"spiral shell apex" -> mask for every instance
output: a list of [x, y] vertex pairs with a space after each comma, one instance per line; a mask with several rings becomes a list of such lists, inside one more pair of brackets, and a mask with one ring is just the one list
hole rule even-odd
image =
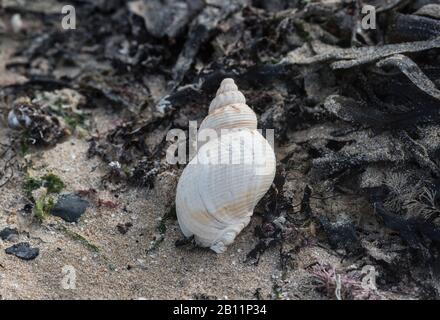
[[183, 234], [187, 237], [193, 236], [197, 244], [203, 247], [208, 247], [218, 253], [224, 252], [227, 246], [231, 244], [239, 233], [248, 225], [256, 205], [270, 187], [274, 178], [276, 163], [274, 151], [268, 142], [257, 129], [257, 117], [251, 108], [247, 105], [244, 95], [240, 92], [232, 79], [224, 79], [221, 84], [209, 108], [209, 113], [200, 126], [197, 139], [203, 140], [205, 130], [215, 134], [207, 141], [199, 141], [197, 154], [190, 162], [184, 170], [177, 186], [176, 201], [176, 211], [179, 224]]

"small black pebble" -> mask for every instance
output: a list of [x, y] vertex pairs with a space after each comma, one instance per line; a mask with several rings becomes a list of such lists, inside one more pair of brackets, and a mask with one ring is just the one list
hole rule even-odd
[[117, 227], [118, 231], [122, 234], [126, 234], [130, 228], [131, 227], [133, 226], [131, 222], [128, 222], [124, 224], [118, 224]]
[[0, 238], [4, 241], [14, 241], [14, 239], [18, 239], [18, 236], [19, 234], [17, 229], [7, 227], [0, 231]]
[[31, 248], [29, 243], [18, 243], [9, 248], [5, 249], [5, 253], [10, 255], [14, 255], [19, 258], [23, 260], [32, 260], [36, 258], [39, 254], [39, 248]]
[[27, 213], [31, 213], [33, 208], [33, 205], [31, 204], [26, 204], [23, 209], [24, 212]]

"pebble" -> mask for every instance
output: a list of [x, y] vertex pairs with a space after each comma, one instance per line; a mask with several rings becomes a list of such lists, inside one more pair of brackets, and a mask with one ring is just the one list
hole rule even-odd
[[29, 243], [22, 242], [14, 245], [6, 249], [5, 248], [5, 253], [10, 255], [14, 255], [19, 258], [23, 260], [32, 260], [36, 258], [39, 254], [39, 248], [31, 248]]
[[119, 233], [124, 234], [126, 234], [128, 231], [133, 225], [131, 222], [128, 222], [124, 224], [120, 223], [115, 227], [118, 229]]
[[0, 238], [4, 241], [14, 242], [18, 241], [18, 236], [19, 234], [17, 229], [7, 227], [0, 231]]
[[75, 194], [62, 194], [59, 198], [57, 202], [52, 209], [51, 212], [52, 215], [60, 217], [64, 220], [68, 222], [77, 222], [89, 205], [88, 201]]
[[14, 33], [18, 33], [21, 32], [24, 27], [24, 24], [22, 20], [21, 15], [17, 13], [18, 14], [14, 14], [11, 19], [11, 25]]

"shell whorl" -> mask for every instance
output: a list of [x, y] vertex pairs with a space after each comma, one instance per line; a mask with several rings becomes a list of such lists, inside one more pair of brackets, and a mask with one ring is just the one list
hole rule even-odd
[[217, 130], [222, 129], [226, 129], [239, 128], [253, 130], [257, 129], [257, 117], [253, 110], [246, 104], [246, 100], [243, 94], [239, 90], [233, 79], [227, 78], [222, 81], [218, 90], [217, 91], [216, 96], [211, 103], [209, 109], [209, 113], [200, 126], [200, 130], [209, 128]]
[[222, 81], [218, 90], [217, 91], [216, 96], [211, 103], [209, 107], [209, 113], [213, 112], [217, 109], [224, 107], [228, 105], [237, 104], [246, 104], [246, 100], [243, 94], [239, 90], [233, 79], [227, 78]]

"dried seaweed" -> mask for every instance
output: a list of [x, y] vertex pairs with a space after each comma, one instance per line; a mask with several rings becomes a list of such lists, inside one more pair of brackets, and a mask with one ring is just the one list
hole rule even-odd
[[398, 140], [394, 140], [391, 136], [385, 135], [369, 137], [368, 133], [357, 134], [357, 140], [362, 143], [352, 144], [345, 146], [337, 153], [327, 153], [324, 157], [313, 159], [312, 176], [318, 179], [328, 178], [349, 169], [359, 169], [370, 164], [386, 162], [401, 162], [408, 159], [409, 155], [403, 150], [403, 146]]
[[240, 8], [240, 5], [234, 1], [220, 1], [216, 6], [212, 5], [205, 7], [191, 24], [189, 31], [189, 36], [172, 70], [173, 76], [173, 82], [174, 88], [180, 84], [195, 58], [202, 44], [206, 42], [214, 29], [216, 28], [220, 21], [224, 19], [229, 15]]
[[163, 151], [166, 133], [170, 126], [163, 126], [160, 142], [152, 147], [147, 145], [146, 140], [153, 130], [157, 130], [158, 123], [162, 123], [163, 119], [160, 118], [156, 120], [146, 121], [139, 121], [135, 120], [119, 125], [102, 137], [98, 135], [91, 138], [88, 153], [88, 157], [99, 156], [109, 165], [109, 170], [107, 178], [117, 181], [122, 179], [130, 182], [137, 186], [148, 186], [153, 187], [153, 182], [156, 175], [166, 168], [166, 165], [162, 165], [159, 161], [151, 159], [160, 157]]
[[128, 3], [131, 12], [140, 16], [144, 19], [145, 27], [153, 36], [158, 37], [168, 36], [170, 38], [174, 38], [182, 33], [184, 29], [203, 7], [203, 2], [198, 0], [186, 1], [161, 1], [157, 0], [149, 1], [140, 0]]
[[394, 66], [398, 68], [419, 88], [436, 99], [440, 100], [440, 90], [437, 89], [435, 85], [411, 59], [401, 54], [397, 54], [380, 61], [377, 64], [378, 67], [390, 66]]
[[359, 272], [342, 272], [329, 265], [317, 264], [310, 268], [310, 272], [313, 277], [317, 290], [323, 290], [328, 297], [335, 298], [339, 300], [347, 299], [362, 300], [378, 300], [383, 299], [383, 295], [376, 289], [372, 286], [366, 286], [362, 281], [362, 274]]
[[420, 8], [414, 13], [421, 16], [425, 16], [437, 19], [440, 19], [440, 4], [436, 4], [434, 3], [432, 4], [427, 4]]
[[[289, 54], [287, 58], [283, 60], [283, 63], [302, 64], [307, 64], [329, 62], [332, 69], [347, 69], [364, 64], [371, 63], [380, 59], [396, 54], [418, 52], [436, 48], [440, 48], [440, 37], [432, 40], [419, 41], [395, 44], [389, 44], [381, 46], [371, 46], [356, 48], [340, 49], [342, 48], [332, 48], [326, 47], [318, 49], [317, 51], [322, 51], [326, 50], [330, 52], [314, 55], [316, 56], [296, 58], [293, 53]], [[312, 43], [312, 47], [316, 50], [316, 49]], [[335, 62], [331, 61], [338, 60]]]
[[428, 221], [423, 220], [419, 217], [406, 219], [396, 214], [392, 214], [385, 209], [382, 198], [384, 193], [383, 189], [374, 189], [370, 191], [371, 197], [371, 202], [374, 207], [377, 214], [381, 216], [386, 226], [393, 230], [397, 231], [400, 235], [411, 248], [422, 250], [422, 254], [429, 254], [425, 247], [428, 240], [438, 243], [440, 242], [440, 227], [436, 226]]
[[413, 41], [426, 40], [434, 38], [440, 36], [440, 21], [435, 19], [414, 15], [397, 14], [391, 19], [390, 26], [388, 32], [388, 37], [394, 41], [398, 40], [401, 41]]
[[361, 247], [359, 239], [356, 233], [356, 230], [352, 222], [348, 221], [339, 221], [336, 223], [331, 223], [328, 219], [324, 217], [320, 217], [318, 220], [328, 238], [328, 241], [332, 249], [337, 250], [345, 250], [346, 253], [350, 255], [355, 255], [361, 253]]
[[8, 122], [10, 127], [22, 131], [22, 143], [28, 145], [36, 145], [40, 144], [45, 145], [53, 145], [69, 134], [66, 126], [61, 119], [50, 113], [48, 109], [41, 108], [37, 105], [33, 103], [28, 99], [19, 99], [14, 104], [8, 116]]
[[15, 145], [14, 147], [14, 143], [6, 144], [0, 143], [0, 187], [3, 187], [13, 180], [15, 172], [18, 171], [20, 162], [17, 156], [18, 151]]
[[[255, 264], [256, 266], [258, 264], [262, 254], [271, 247], [283, 244], [286, 239], [295, 239], [295, 250], [301, 247], [303, 237], [298, 232], [292, 222], [288, 219], [287, 214], [293, 209], [283, 194], [283, 189], [286, 177], [282, 166], [280, 166], [271, 189], [265, 197], [267, 199], [264, 206], [261, 226], [257, 226], [254, 231], [259, 240], [255, 247], [246, 255], [246, 262]], [[283, 255], [279, 258], [283, 261]]]

